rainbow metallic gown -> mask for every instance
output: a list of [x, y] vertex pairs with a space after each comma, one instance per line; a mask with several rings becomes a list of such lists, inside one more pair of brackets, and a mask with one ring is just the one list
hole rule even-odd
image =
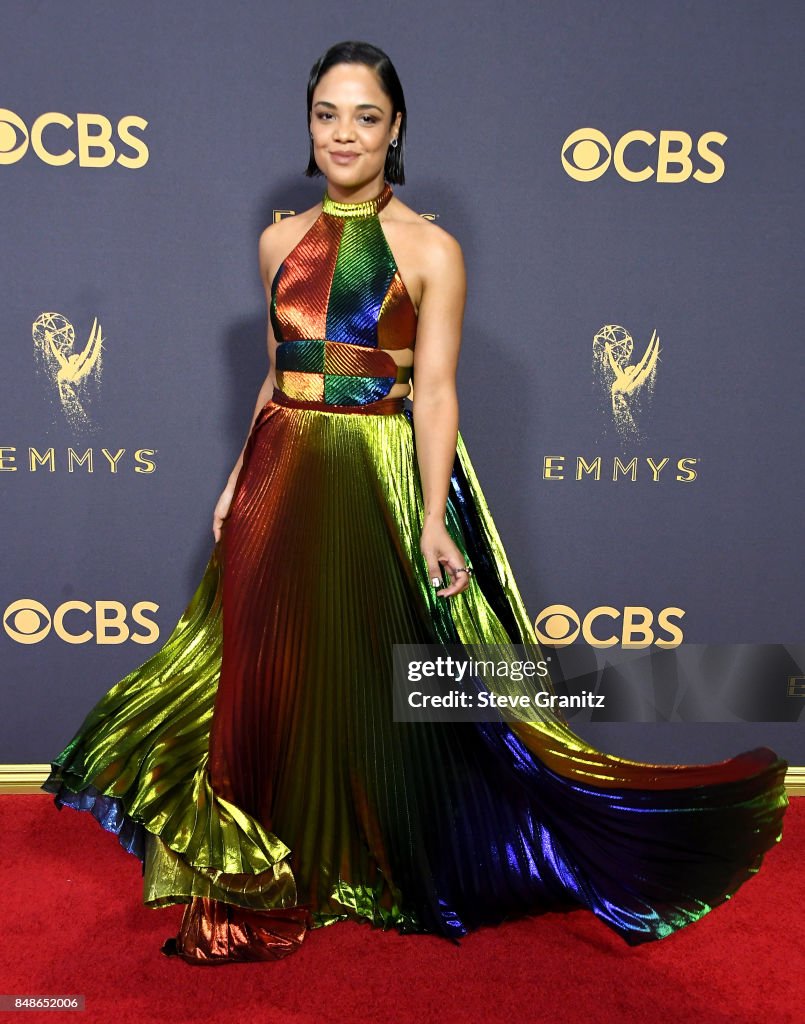
[[393, 360], [392, 350], [415, 347], [417, 318], [378, 217], [393, 195], [387, 182], [378, 197], [361, 203], [336, 203], [325, 193], [321, 214], [279, 268], [271, 286], [270, 313], [277, 343], [276, 391], [252, 424], [228, 519], [194, 596], [164, 646], [105, 694], [55, 761], [43, 787], [62, 806], [88, 811], [143, 863], [144, 902], [153, 908], [185, 903], [180, 931], [161, 950], [195, 964], [276, 959], [297, 950], [308, 930], [350, 919], [384, 929], [436, 934], [456, 941], [474, 927], [547, 911], [586, 907], [631, 945], [664, 938], [724, 902], [754, 873], [783, 832], [785, 762], [764, 746], [712, 765], [667, 765], [636, 762], [599, 751], [572, 732], [558, 711], [525, 722], [394, 722], [392, 714], [391, 655], [393, 643], [536, 643], [535, 634], [460, 433], [449, 488], [446, 527], [476, 574], [467, 590], [450, 599], [435, 597], [419, 547], [423, 507], [412, 414], [390, 388], [412, 374]]

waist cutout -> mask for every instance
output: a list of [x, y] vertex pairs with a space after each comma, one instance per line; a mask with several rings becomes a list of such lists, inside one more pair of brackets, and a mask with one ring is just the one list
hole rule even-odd
[[336, 405], [317, 400], [306, 400], [294, 398], [286, 394], [279, 388], [275, 387], [271, 400], [277, 404], [292, 408], [305, 409], [335, 413], [374, 415], [387, 415], [400, 413], [404, 411], [404, 396], [396, 396], [392, 398], [383, 398], [376, 401], [357, 405]]

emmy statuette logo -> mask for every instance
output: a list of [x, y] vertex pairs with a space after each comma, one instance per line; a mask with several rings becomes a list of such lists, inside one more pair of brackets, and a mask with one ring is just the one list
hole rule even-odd
[[634, 360], [634, 340], [626, 329], [617, 325], [605, 325], [595, 335], [593, 341], [593, 373], [611, 415], [612, 423], [620, 439], [624, 441], [643, 441], [642, 415], [654, 391], [660, 352], [659, 337], [654, 330], [648, 344], [639, 360]]
[[86, 341], [77, 345], [75, 329], [72, 323], [60, 313], [42, 312], [32, 325], [32, 338], [39, 371], [48, 384], [51, 396], [59, 405], [67, 421], [74, 430], [92, 429], [89, 409], [100, 385], [102, 369], [103, 333], [96, 316]]

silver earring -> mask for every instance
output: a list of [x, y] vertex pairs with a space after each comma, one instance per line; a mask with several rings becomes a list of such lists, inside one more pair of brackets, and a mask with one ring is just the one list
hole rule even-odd
[[396, 148], [398, 144], [398, 140], [396, 136], [391, 142], [390, 144], [391, 146]]

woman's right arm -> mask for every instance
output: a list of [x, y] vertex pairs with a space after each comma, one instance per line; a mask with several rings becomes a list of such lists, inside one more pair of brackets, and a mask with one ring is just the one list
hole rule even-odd
[[228, 515], [238, 475], [242, 466], [246, 444], [259, 413], [270, 399], [276, 386], [275, 371], [277, 343], [273, 333], [270, 314], [271, 292], [271, 283], [279, 265], [276, 255], [277, 246], [276, 237], [276, 223], [267, 227], [260, 236], [258, 248], [258, 258], [261, 277], [266, 295], [267, 313], [267, 345], [269, 370], [259, 390], [246, 439], [214, 510], [213, 523], [213, 531], [216, 542], [220, 540], [222, 524]]

